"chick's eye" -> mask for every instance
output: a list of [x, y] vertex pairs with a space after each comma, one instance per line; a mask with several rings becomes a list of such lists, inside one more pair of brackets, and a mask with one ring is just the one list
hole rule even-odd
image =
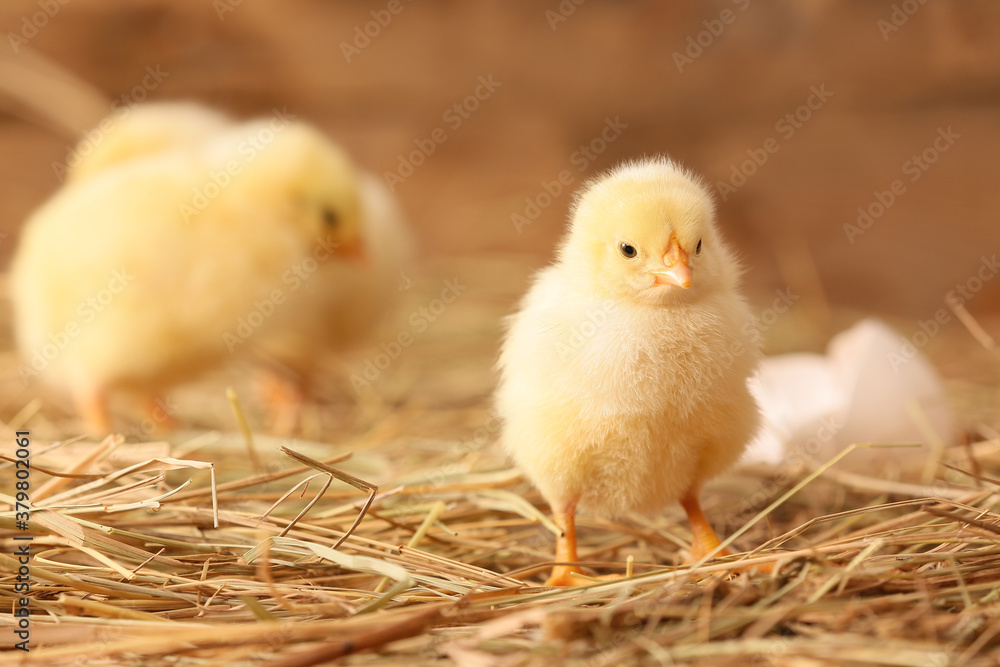
[[635, 247], [630, 244], [622, 242], [619, 246], [619, 250], [623, 257], [630, 259], [637, 257], [637, 251]]
[[696, 255], [700, 254], [702, 247], [702, 241], [700, 238], [699, 240], [696, 247], [695, 253]]
[[328, 208], [324, 208], [322, 212], [323, 221], [327, 226], [334, 227], [338, 224], [339, 220], [337, 213], [333, 210]]

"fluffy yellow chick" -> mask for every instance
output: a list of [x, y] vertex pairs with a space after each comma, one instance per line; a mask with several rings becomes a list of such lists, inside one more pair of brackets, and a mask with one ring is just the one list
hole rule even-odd
[[27, 221], [10, 273], [17, 339], [30, 371], [69, 391], [93, 433], [106, 433], [110, 427], [107, 397], [117, 389], [130, 389], [148, 397], [227, 358], [233, 347], [228, 343], [239, 322], [282, 289], [285, 272], [322, 246], [337, 255], [356, 253], [360, 245], [358, 188], [354, 168], [347, 156], [307, 124], [276, 117], [233, 126], [197, 150], [169, 150], [118, 162], [64, 187]]
[[185, 146], [194, 147], [221, 133], [234, 123], [227, 116], [198, 104], [186, 102], [158, 102], [126, 107], [107, 117], [78, 144], [69, 165], [68, 180], [75, 181], [86, 179], [110, 167], [125, 161]]
[[501, 377], [495, 402], [504, 421], [502, 445], [541, 491], [563, 533], [557, 542], [556, 563], [548, 585], [580, 584], [574, 521], [577, 508], [614, 516], [633, 511], [651, 513], [679, 500], [689, 518], [693, 535], [691, 557], [699, 560], [721, 544], [702, 512], [697, 498], [703, 483], [735, 462], [758, 427], [758, 408], [746, 384], [758, 361], [759, 350], [740, 330], [751, 314], [738, 291], [739, 265], [716, 229], [713, 201], [700, 181], [665, 157], [624, 164], [585, 187], [578, 199], [555, 263], [538, 274], [517, 315], [512, 316], [499, 361]]
[[[361, 172], [348, 174], [345, 169], [345, 185], [358, 188], [362, 245], [366, 248], [364, 261], [327, 255], [321, 247], [312, 259], [306, 259], [290, 274], [283, 276], [283, 297], [267, 324], [235, 344], [246, 349], [265, 366], [262, 383], [270, 413], [271, 430], [291, 434], [299, 425], [301, 410], [316, 371], [316, 359], [326, 352], [337, 351], [364, 341], [388, 310], [399, 291], [397, 287], [412, 260], [415, 244], [397, 200], [378, 176]], [[81, 181], [120, 163], [175, 149], [194, 150], [233, 124], [225, 115], [198, 104], [186, 102], [158, 102], [136, 106], [108, 117], [78, 148], [78, 159], [69, 173], [70, 180]]]
[[363, 261], [346, 261], [336, 258], [320, 260], [314, 273], [304, 273], [301, 285], [289, 294], [288, 302], [282, 306], [282, 319], [279, 326], [271, 327], [250, 343], [272, 372], [264, 377], [272, 431], [285, 434], [295, 431], [299, 424], [302, 406], [316, 371], [316, 359], [325, 353], [340, 351], [367, 341], [375, 328], [390, 309], [408, 279], [405, 273], [412, 263], [416, 245], [399, 204], [380, 177], [363, 171], [359, 179], [360, 215], [360, 234], [365, 253]]

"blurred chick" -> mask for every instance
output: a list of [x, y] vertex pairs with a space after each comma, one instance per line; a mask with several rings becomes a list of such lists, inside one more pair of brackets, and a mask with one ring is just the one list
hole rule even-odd
[[282, 287], [281, 277], [293, 264], [312, 254], [318, 242], [333, 246], [335, 255], [356, 254], [360, 246], [360, 204], [354, 167], [345, 154], [307, 124], [274, 118], [232, 126], [197, 150], [174, 149], [125, 160], [68, 184], [28, 219], [10, 273], [18, 345], [35, 370], [70, 392], [92, 433], [109, 432], [108, 395], [121, 388], [149, 397], [228, 358], [239, 318], [245, 318]]
[[68, 181], [80, 181], [125, 161], [185, 146], [197, 147], [233, 125], [233, 121], [223, 114], [198, 104], [186, 102], [156, 102], [127, 107], [106, 118], [79, 143], [75, 151], [76, 159], [69, 167]]
[[412, 263], [416, 245], [401, 208], [381, 178], [373, 174], [361, 172], [359, 181], [360, 213], [360, 234], [365, 256], [362, 261], [322, 261], [314, 274], [307, 277], [299, 288], [288, 295], [288, 303], [282, 306], [283, 318], [278, 327], [272, 327], [258, 340], [254, 340], [254, 350], [272, 371], [263, 378], [270, 413], [271, 431], [288, 435], [300, 427], [301, 409], [317, 371], [316, 362], [325, 352], [340, 351], [370, 340], [374, 330], [390, 310], [405, 285], [406, 273]]
[[511, 317], [499, 361], [501, 377], [495, 401], [504, 420], [502, 444], [547, 499], [563, 534], [557, 541], [556, 563], [547, 585], [576, 585], [586, 582], [577, 563], [575, 512], [581, 508], [612, 516], [634, 511], [653, 513], [678, 500], [689, 517], [693, 536], [690, 557], [697, 561], [721, 544], [699, 507], [698, 495], [703, 482], [734, 464], [758, 427], [758, 409], [746, 383], [758, 363], [759, 350], [740, 330], [751, 314], [737, 287], [741, 269], [716, 229], [713, 201], [701, 182], [665, 157], [624, 164], [586, 186], [575, 205], [569, 230], [561, 243], [555, 263], [538, 273], [517, 314]]
[[[400, 206], [381, 178], [361, 171], [347, 180], [357, 184], [361, 210], [360, 234], [365, 252], [364, 261], [341, 257], [320, 260], [318, 270], [313, 273], [298, 272], [297, 277], [286, 276], [286, 302], [282, 303], [277, 316], [247, 343], [255, 359], [262, 363], [261, 386], [264, 400], [269, 410], [270, 431], [286, 435], [295, 432], [300, 425], [302, 408], [317, 373], [316, 362], [324, 353], [342, 350], [366, 341], [398, 295], [401, 276], [410, 267], [415, 251], [415, 243]], [[119, 163], [173, 149], [193, 149], [233, 124], [225, 115], [198, 104], [183, 102], [160, 102], [134, 106], [125, 114], [110, 117], [101, 124], [107, 127], [96, 146], [83, 155], [70, 171], [69, 180], [82, 180]]]

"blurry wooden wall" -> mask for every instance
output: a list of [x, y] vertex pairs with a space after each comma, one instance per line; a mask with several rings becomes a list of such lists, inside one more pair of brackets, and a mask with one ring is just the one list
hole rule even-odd
[[[457, 2], [260, 2], [173, 0], [19, 0], [0, 3], [0, 25], [9, 42], [38, 27], [23, 44], [74, 72], [111, 98], [129, 94], [152, 67], [166, 73], [148, 99], [198, 99], [243, 117], [283, 107], [323, 127], [372, 171], [398, 171], [401, 160], [440, 127], [447, 138], [396, 188], [429, 255], [521, 251], [546, 261], [562, 229], [572, 189], [589, 176], [628, 157], [666, 152], [697, 170], [710, 182], [733, 181], [733, 169], [754, 172], [720, 203], [721, 222], [749, 266], [748, 284], [760, 296], [808, 273], [812, 261], [832, 303], [917, 318], [933, 315], [951, 288], [977, 274], [982, 257], [1000, 253], [1000, 193], [997, 163], [1000, 141], [1000, 6], [993, 0], [879, 2], [807, 0], [684, 2]], [[59, 186], [51, 165], [65, 159], [69, 140], [7, 103], [0, 117], [0, 230], [11, 233], [0, 245], [6, 263], [23, 219]], [[845, 227], [886, 193], [898, 178], [905, 190], [862, 235], [849, 239]], [[912, 160], [950, 128], [953, 141], [915, 181]], [[987, 280], [968, 307], [975, 312], [1000, 311], [1000, 279]], [[476, 93], [483, 78], [498, 82], [457, 125], [454, 107]], [[600, 137], [610, 119], [620, 130], [593, 159], [576, 151]], [[512, 216], [535, 214], [526, 198], [540, 205], [531, 223], [516, 230]], [[561, 191], [553, 185], [561, 176], [570, 184]]]

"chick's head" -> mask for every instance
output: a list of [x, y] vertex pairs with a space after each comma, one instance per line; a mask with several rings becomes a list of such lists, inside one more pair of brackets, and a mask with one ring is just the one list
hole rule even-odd
[[682, 302], [733, 284], [738, 268], [715, 228], [715, 208], [710, 194], [696, 177], [665, 157], [623, 164], [586, 186], [575, 203], [569, 232], [560, 249], [559, 263], [570, 270], [579, 282], [595, 295], [657, 305]]
[[198, 104], [186, 102], [153, 102], [118, 109], [102, 121], [99, 126], [78, 144], [67, 177], [70, 182], [85, 180], [108, 169], [136, 159], [147, 157], [169, 150], [196, 147], [231, 125], [230, 119], [223, 114]]
[[309, 125], [294, 121], [282, 126], [266, 121], [259, 121], [243, 131], [248, 137], [240, 149], [248, 156], [246, 185], [262, 196], [277, 197], [280, 210], [285, 212], [285, 218], [316, 244], [332, 249], [336, 256], [363, 257], [360, 175], [346, 152]]

